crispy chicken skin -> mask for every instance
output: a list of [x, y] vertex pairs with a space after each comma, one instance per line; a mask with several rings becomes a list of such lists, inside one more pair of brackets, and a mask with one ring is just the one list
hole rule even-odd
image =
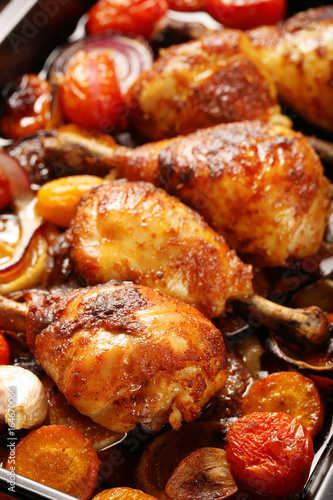
[[71, 241], [71, 258], [79, 275], [85, 279], [88, 284], [104, 283], [112, 279], [132, 282], [158, 289], [196, 307], [208, 317], [216, 317], [221, 314], [228, 299], [246, 295], [252, 292], [252, 267], [242, 263], [234, 251], [230, 250], [224, 239], [212, 230], [201, 216], [164, 191], [147, 183], [115, 181], [92, 190], [80, 203], [67, 238]]
[[194, 421], [199, 415], [201, 410], [212, 396], [224, 386], [227, 374], [227, 361], [224, 343], [220, 332], [199, 312], [190, 306], [155, 290], [130, 284], [116, 284], [48, 293], [38, 292], [26, 294], [29, 311], [27, 321], [27, 342], [37, 361], [52, 378], [71, 404], [98, 423], [113, 431], [126, 432], [139, 425], [148, 430], [159, 430], [167, 420], [177, 430], [183, 421]]
[[311, 123], [333, 132], [333, 6], [325, 6], [299, 13], [289, 19], [274, 26], [261, 27], [248, 32], [252, 44], [276, 84], [279, 96], [283, 102]]
[[127, 99], [129, 106], [130, 120], [134, 127], [149, 138], [155, 140], [187, 134], [196, 130], [220, 123], [234, 122], [247, 119], [278, 120], [289, 120], [280, 115], [281, 111], [277, 102], [276, 89], [245, 33], [235, 30], [227, 30], [165, 50], [149, 70], [143, 73], [128, 92]]
[[105, 162], [105, 170], [114, 169], [113, 174], [133, 181], [142, 180], [150, 182], [176, 196], [203, 215], [211, 227], [225, 238], [228, 244], [249, 261], [260, 266], [281, 266], [314, 254], [319, 247], [325, 231], [330, 210], [328, 190], [329, 184], [324, 175], [320, 160], [305, 137], [289, 128], [257, 121], [245, 121], [237, 123], [224, 124], [201, 130], [187, 136], [144, 145], [135, 149], [116, 146], [111, 148], [105, 143], [100, 143], [72, 128], [59, 129], [58, 135], [45, 141], [46, 154], [50, 161], [63, 162], [67, 164], [89, 162], [95, 159]]

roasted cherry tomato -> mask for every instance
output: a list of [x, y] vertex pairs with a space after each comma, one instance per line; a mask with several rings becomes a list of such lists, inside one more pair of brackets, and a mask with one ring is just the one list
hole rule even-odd
[[314, 455], [312, 440], [308, 431], [297, 419], [285, 413], [279, 412], [275, 413], [252, 413], [241, 418], [231, 425], [227, 435], [226, 453], [232, 472], [249, 487], [258, 492], [273, 497], [283, 497], [300, 491], [306, 482]]
[[10, 84], [5, 88], [3, 97], [4, 103], [4, 113], [1, 122], [1, 128], [4, 135], [10, 138], [16, 139], [28, 134], [32, 134], [41, 129], [50, 128], [53, 124], [51, 117], [52, 88], [49, 82], [34, 74], [26, 74], [14, 83]]
[[233, 28], [248, 29], [265, 24], [268, 25], [276, 23], [284, 17], [286, 13], [286, 0], [204, 0], [205, 4], [205, 10], [218, 21], [227, 26]]
[[10, 349], [7, 341], [4, 336], [0, 334], [0, 365], [5, 365], [9, 364], [10, 358]]
[[0, 163], [0, 210], [1, 210], [7, 206], [10, 202], [12, 198], [10, 187], [10, 183], [5, 173], [2, 169]]
[[99, 33], [108, 30], [110, 30], [133, 36], [140, 35], [148, 39], [152, 35], [156, 22], [167, 12], [168, 5], [166, 0], [100, 0], [92, 7], [88, 13], [87, 29], [89, 33]]
[[204, 10], [204, 4], [205, 0], [168, 0], [169, 8], [173, 10], [180, 11], [189, 12], [193, 12], [197, 11]]
[[80, 50], [73, 57], [66, 72], [62, 83], [60, 87], [60, 101], [64, 112], [69, 121], [80, 126], [105, 130], [110, 130], [116, 126], [124, 115], [125, 108], [115, 71], [114, 63], [107, 54], [92, 51], [87, 52]]

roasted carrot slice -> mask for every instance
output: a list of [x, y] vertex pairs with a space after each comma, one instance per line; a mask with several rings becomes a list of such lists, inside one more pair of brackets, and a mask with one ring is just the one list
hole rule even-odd
[[306, 483], [314, 455], [312, 440], [308, 431], [297, 419], [283, 412], [273, 413], [254, 413], [244, 416], [232, 424], [227, 434], [226, 454], [232, 472], [250, 488], [259, 493], [266, 495], [270, 498], [283, 497], [299, 492]]
[[226, 452], [218, 448], [204, 447], [192, 453], [183, 460], [174, 471], [167, 483], [165, 490], [168, 496], [173, 500], [196, 500], [199, 498], [203, 500], [222, 500], [229, 497], [238, 491], [238, 489], [229, 467], [226, 457]]
[[105, 490], [95, 496], [92, 500], [158, 500], [154, 497], [145, 493], [140, 490], [133, 489], [128, 487], [117, 487], [119, 488], [114, 488], [107, 490]]
[[298, 419], [308, 430], [312, 438], [317, 434], [323, 425], [324, 415], [324, 407], [317, 389], [313, 381], [302, 375], [296, 372], [277, 372], [269, 375], [265, 378], [257, 381], [250, 388], [242, 403], [242, 414], [244, 415], [256, 412], [284, 412]]
[[[16, 448], [15, 461], [15, 472], [21, 475], [83, 500], [89, 499], [97, 485], [97, 477], [99, 465], [99, 460], [91, 442], [82, 435], [78, 430], [59, 425], [45, 426], [31, 432], [27, 436], [20, 440]], [[12, 470], [13, 466], [7, 459], [6, 468]]]

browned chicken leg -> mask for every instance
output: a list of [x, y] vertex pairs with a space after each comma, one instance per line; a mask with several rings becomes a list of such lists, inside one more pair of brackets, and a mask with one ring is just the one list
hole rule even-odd
[[161, 139], [191, 132], [215, 124], [251, 119], [271, 120], [291, 124], [286, 117], [282, 118], [276, 99], [275, 83], [280, 99], [308, 121], [327, 130], [333, 131], [333, 96], [332, 75], [333, 53], [333, 5], [303, 12], [274, 26], [262, 27], [245, 33], [235, 30], [223, 30], [199, 39], [164, 51], [150, 69], [143, 73], [128, 92], [130, 118], [134, 128], [153, 140]]
[[247, 35], [238, 30], [224, 30], [201, 39], [166, 49], [153, 65], [139, 77], [128, 92], [127, 98], [131, 122], [135, 128], [152, 140], [156, 140], [179, 135], [185, 135], [198, 129], [218, 124], [253, 119], [270, 120], [290, 125], [291, 121], [281, 115], [281, 109], [277, 102], [276, 89], [256, 52], [253, 48]]
[[239, 303], [248, 310], [257, 312], [263, 324], [273, 328], [278, 326], [284, 335], [307, 348], [322, 344], [327, 338], [327, 323], [323, 314], [317, 307], [306, 310], [292, 310], [279, 306], [253, 294], [251, 267], [242, 263], [233, 250], [229, 249], [223, 238], [213, 231], [202, 217], [162, 190], [145, 183], [133, 183], [122, 181], [115, 181], [100, 186], [90, 191], [79, 204], [76, 215], [67, 234], [71, 247], [71, 257], [77, 272], [89, 284], [105, 283], [111, 279], [130, 280], [139, 284], [159, 289], [194, 306], [210, 317], [216, 317], [223, 312], [226, 302]]
[[111, 430], [118, 432], [126, 432], [139, 425], [148, 430], [159, 430], [168, 420], [174, 429], [178, 429], [183, 421], [194, 421], [199, 415], [201, 410], [209, 400], [225, 384], [227, 373], [227, 358], [224, 344], [221, 334], [208, 319], [192, 307], [155, 290], [129, 284], [110, 284], [103, 286], [50, 293], [30, 293], [26, 295], [28, 313], [20, 304], [15, 313], [16, 305], [13, 301], [0, 297], [0, 328], [7, 328], [7, 307], [12, 313], [11, 329], [21, 329], [27, 313], [27, 342], [37, 361], [52, 378], [71, 404], [98, 423]]
[[330, 209], [328, 190], [329, 182], [324, 176], [321, 162], [304, 136], [284, 127], [255, 121], [221, 125], [201, 130], [187, 136], [145, 145], [134, 149], [110, 145], [109, 140], [96, 140], [72, 128], [63, 128], [56, 136], [44, 139], [47, 160], [81, 168], [84, 163], [92, 168], [94, 161], [105, 163], [105, 173], [110, 169], [114, 169], [114, 175], [132, 180], [145, 180], [165, 189], [202, 214], [214, 230], [225, 237], [229, 245], [248, 260], [260, 266], [275, 266], [282, 265], [314, 254], [322, 241]]
[[297, 14], [289, 19], [274, 26], [261, 27], [248, 32], [251, 42], [274, 81], [277, 87], [280, 99], [292, 109], [311, 123], [329, 131], [333, 131], [333, 78], [332, 74], [333, 58], [333, 5], [308, 10]]

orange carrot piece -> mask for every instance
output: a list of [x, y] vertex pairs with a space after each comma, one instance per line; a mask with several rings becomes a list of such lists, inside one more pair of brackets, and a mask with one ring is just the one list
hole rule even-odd
[[[89, 500], [97, 485], [97, 475], [100, 462], [90, 441], [83, 436], [78, 430], [59, 425], [45, 426], [31, 432], [27, 436], [20, 440], [16, 448], [15, 461], [15, 472], [21, 475], [83, 500]], [[12, 470], [12, 466], [7, 459], [6, 468]]]
[[133, 489], [128, 487], [119, 487], [105, 490], [95, 496], [92, 500], [158, 500], [154, 497], [145, 493], [140, 490]]
[[256, 412], [284, 412], [298, 419], [308, 430], [312, 438], [317, 434], [323, 425], [324, 415], [324, 407], [317, 389], [312, 380], [296, 372], [277, 372], [255, 382], [250, 388], [242, 403], [242, 414], [245, 415]]

